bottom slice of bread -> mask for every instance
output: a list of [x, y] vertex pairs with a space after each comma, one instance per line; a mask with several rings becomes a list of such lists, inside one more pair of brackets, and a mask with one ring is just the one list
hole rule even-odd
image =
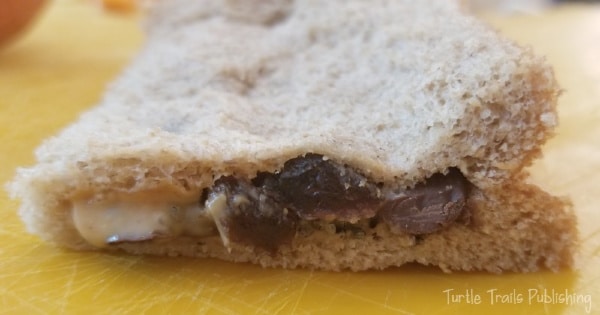
[[492, 194], [485, 194], [476, 188], [471, 189], [466, 206], [471, 214], [468, 224], [456, 223], [441, 231], [423, 236], [393, 234], [385, 224], [378, 224], [372, 227], [366, 226], [361, 233], [322, 225], [320, 229], [298, 233], [291, 244], [283, 247], [274, 254], [249, 246], [234, 244], [227, 250], [218, 236], [199, 239], [184, 237], [167, 240], [140, 242], [127, 242], [115, 244], [112, 248], [136, 254], [145, 254], [200, 257], [212, 257], [230, 261], [256, 263], [266, 267], [305, 268], [332, 270], [349, 270], [381, 269], [413, 262], [440, 267], [445, 273], [454, 270], [483, 270], [496, 273], [505, 271], [530, 272], [545, 268], [555, 270], [572, 265], [576, 241], [576, 221], [569, 202], [550, 195], [533, 185], [518, 183], [500, 187]]

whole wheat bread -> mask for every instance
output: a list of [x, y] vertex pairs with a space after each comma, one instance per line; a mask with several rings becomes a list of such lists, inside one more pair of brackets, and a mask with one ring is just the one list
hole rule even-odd
[[540, 57], [506, 39], [466, 13], [454, 1], [416, 1], [210, 0], [191, 2], [179, 1], [148, 1], [147, 42], [135, 60], [109, 88], [102, 102], [57, 136], [49, 139], [36, 151], [38, 165], [20, 169], [10, 189], [22, 202], [20, 213], [30, 231], [59, 244], [78, 249], [94, 249], [75, 229], [71, 213], [74, 201], [83, 198], [103, 198], [115, 192], [125, 194], [157, 190], [179, 198], [196, 198], [204, 188], [211, 187], [216, 179], [229, 175], [251, 180], [259, 172], [278, 172], [287, 160], [313, 152], [353, 168], [386, 187], [410, 187], [436, 173], [457, 167], [472, 185], [466, 204], [471, 216], [469, 224], [455, 224], [439, 232], [422, 236], [393, 234], [382, 224], [369, 228], [361, 237], [324, 230], [298, 236], [274, 255], [234, 243], [228, 250], [217, 236], [202, 238], [183, 237], [153, 242], [125, 242], [111, 246], [131, 253], [215, 257], [233, 261], [251, 261], [265, 266], [306, 267], [332, 270], [382, 268], [413, 262], [438, 266], [444, 270], [533, 271], [539, 268], [555, 269], [571, 265], [577, 236], [575, 218], [567, 201], [553, 197], [526, 182], [524, 168], [540, 155], [540, 148], [557, 124], [556, 99], [560, 91], [549, 65]]

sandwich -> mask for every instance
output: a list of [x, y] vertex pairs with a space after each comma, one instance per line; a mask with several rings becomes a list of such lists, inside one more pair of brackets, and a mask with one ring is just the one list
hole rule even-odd
[[19, 169], [8, 190], [22, 202], [19, 212], [28, 230], [58, 245], [78, 250], [100, 250], [153, 255], [211, 257], [236, 262], [250, 262], [269, 267], [353, 270], [380, 269], [412, 263], [436, 266], [445, 271], [470, 270], [531, 272], [541, 269], [556, 270], [572, 266], [577, 241], [576, 220], [568, 199], [550, 195], [528, 181], [526, 167], [541, 155], [541, 147], [557, 125], [556, 101], [560, 91], [550, 66], [541, 57], [503, 37], [465, 12], [456, 1], [427, 1], [297, 0], [159, 1], [146, 2], [146, 42], [133, 61], [107, 90], [102, 100], [59, 134], [46, 140], [36, 151], [37, 165]]

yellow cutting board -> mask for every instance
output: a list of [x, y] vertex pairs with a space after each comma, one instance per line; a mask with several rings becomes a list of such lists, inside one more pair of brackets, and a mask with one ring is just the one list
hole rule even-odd
[[[263, 269], [253, 265], [229, 263], [210, 259], [144, 257], [88, 252], [75, 252], [54, 247], [27, 233], [16, 213], [18, 202], [9, 199], [5, 192], [0, 192], [0, 313], [13, 314], [61, 313], [68, 314], [104, 313], [109, 314], [236, 314], [442, 314], [465, 313], [508, 314], [600, 314], [600, 57], [600, 6], [564, 6], [531, 16], [485, 16], [509, 37], [525, 44], [531, 44], [537, 52], [548, 56], [565, 91], [560, 103], [561, 126], [557, 131], [557, 136], [544, 147], [545, 157], [531, 168], [533, 182], [555, 194], [571, 196], [578, 216], [581, 241], [577, 268], [556, 273], [545, 271], [529, 274], [443, 273], [433, 268], [410, 266], [382, 271], [333, 273], [304, 270]], [[62, 0], [51, 3], [30, 33], [19, 42], [0, 51], [0, 183], [11, 180], [15, 167], [34, 164], [33, 150], [45, 138], [54, 134], [99, 100], [106, 86], [135, 54], [142, 40], [136, 16], [115, 15], [103, 12], [90, 1]]]

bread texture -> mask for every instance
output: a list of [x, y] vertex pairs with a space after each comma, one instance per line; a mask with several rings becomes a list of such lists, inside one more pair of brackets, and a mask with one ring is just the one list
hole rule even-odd
[[376, 226], [360, 238], [341, 233], [318, 232], [296, 237], [292, 245], [282, 248], [276, 255], [258, 254], [253, 247], [235, 245], [228, 251], [217, 237], [198, 239], [184, 237], [158, 242], [131, 242], [112, 246], [132, 253], [200, 256], [259, 263], [265, 266], [306, 267], [332, 270], [382, 268], [413, 262], [438, 266], [444, 270], [530, 271], [571, 265], [576, 238], [575, 219], [567, 201], [552, 197], [536, 187], [524, 183], [524, 168], [540, 155], [541, 147], [557, 124], [556, 101], [559, 91], [550, 66], [540, 57], [506, 39], [462, 11], [453, 1], [344, 1], [340, 0], [200, 1], [192, 3], [179, 1], [148, 1], [147, 42], [135, 60], [108, 89], [102, 102], [56, 136], [46, 140], [36, 153], [38, 165], [20, 169], [10, 189], [22, 202], [20, 213], [30, 231], [59, 244], [78, 249], [92, 249], [74, 227], [71, 211], [74, 201], [83, 198], [102, 198], [105, 194], [161, 191], [184, 198], [198, 194], [220, 177], [230, 175], [251, 180], [260, 172], [277, 172], [288, 159], [316, 152], [338, 163], [349, 165], [385, 187], [411, 187], [435, 173], [457, 167], [472, 185], [467, 203], [472, 220], [423, 237], [391, 234], [384, 226]]

